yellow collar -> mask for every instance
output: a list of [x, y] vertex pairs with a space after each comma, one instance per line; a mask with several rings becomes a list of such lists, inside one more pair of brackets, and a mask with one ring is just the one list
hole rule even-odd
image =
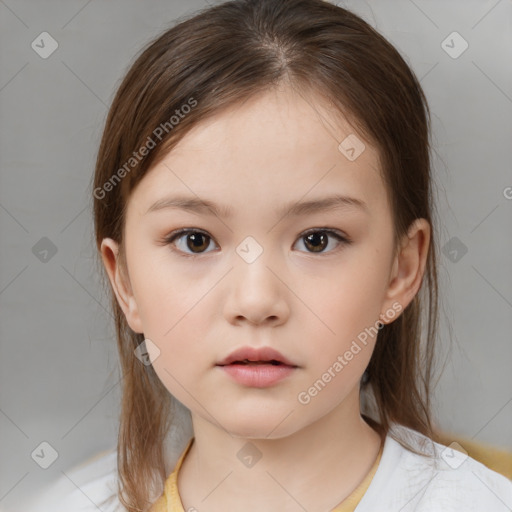
[[[184, 508], [179, 495], [177, 483], [178, 473], [186, 456], [188, 453], [194, 441], [194, 437], [192, 437], [176, 463], [175, 468], [166, 481], [163, 494], [151, 508], [150, 512], [185, 512]], [[379, 453], [370, 471], [357, 488], [331, 512], [353, 512], [357, 506], [370, 485], [379, 465], [383, 450], [383, 445], [382, 443]]]

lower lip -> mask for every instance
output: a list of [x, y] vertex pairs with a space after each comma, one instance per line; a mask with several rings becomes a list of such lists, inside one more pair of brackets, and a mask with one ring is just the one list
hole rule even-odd
[[280, 381], [290, 375], [296, 368], [288, 365], [256, 364], [252, 365], [248, 364], [230, 364], [228, 365], [220, 366], [225, 372], [237, 382], [244, 385], [252, 387], [262, 388], [270, 386]]

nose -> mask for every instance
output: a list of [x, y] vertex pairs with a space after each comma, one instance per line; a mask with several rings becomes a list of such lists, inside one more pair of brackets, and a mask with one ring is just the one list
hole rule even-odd
[[275, 263], [275, 259], [264, 251], [256, 260], [249, 263], [241, 258], [235, 259], [234, 269], [228, 274], [228, 297], [225, 303], [225, 316], [230, 323], [237, 324], [245, 322], [255, 325], [270, 324], [275, 327], [286, 321], [289, 315], [288, 295], [289, 291], [286, 285], [286, 280], [282, 272]]

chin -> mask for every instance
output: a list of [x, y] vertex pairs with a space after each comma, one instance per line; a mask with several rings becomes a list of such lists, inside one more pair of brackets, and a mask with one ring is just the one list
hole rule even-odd
[[227, 431], [236, 438], [253, 439], [255, 440], [260, 439], [277, 439], [286, 437], [292, 434], [298, 430], [298, 426], [291, 421], [293, 415], [288, 412], [289, 416], [282, 410], [276, 413], [269, 413], [264, 414], [255, 410], [251, 413], [245, 414], [239, 413], [228, 418], [222, 422]]

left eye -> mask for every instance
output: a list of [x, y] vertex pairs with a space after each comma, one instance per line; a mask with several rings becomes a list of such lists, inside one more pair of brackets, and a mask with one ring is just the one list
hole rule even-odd
[[[205, 232], [193, 229], [182, 229], [167, 236], [162, 243], [165, 245], [173, 245], [177, 247], [177, 250], [187, 256], [198, 255], [212, 251], [205, 250], [213, 239]], [[335, 248], [343, 244], [350, 244], [351, 240], [335, 231], [328, 229], [311, 230], [303, 234], [299, 237], [298, 242], [303, 241], [303, 244], [306, 248], [307, 252], [316, 253], [331, 252], [332, 248], [328, 251], [324, 251], [329, 245], [329, 238], [335, 239], [337, 243]], [[179, 248], [179, 242], [183, 242]], [[191, 250], [188, 253], [186, 249]]]
[[304, 247], [311, 248], [311, 252], [315, 253], [326, 252], [331, 252], [323, 250], [329, 245], [329, 237], [334, 238], [337, 242], [336, 247], [342, 244], [349, 244], [350, 240], [336, 232], [331, 230], [313, 230], [302, 235], [298, 240], [300, 241], [304, 240]]
[[208, 240], [212, 240], [209, 235], [201, 231], [189, 229], [184, 229], [171, 234], [166, 239], [166, 244], [174, 244], [175, 239], [179, 242], [186, 238], [185, 244], [185, 248], [191, 249], [192, 253], [188, 253], [181, 248], [177, 248], [180, 252], [184, 252], [186, 256], [198, 255], [208, 251], [200, 250], [209, 245]]

